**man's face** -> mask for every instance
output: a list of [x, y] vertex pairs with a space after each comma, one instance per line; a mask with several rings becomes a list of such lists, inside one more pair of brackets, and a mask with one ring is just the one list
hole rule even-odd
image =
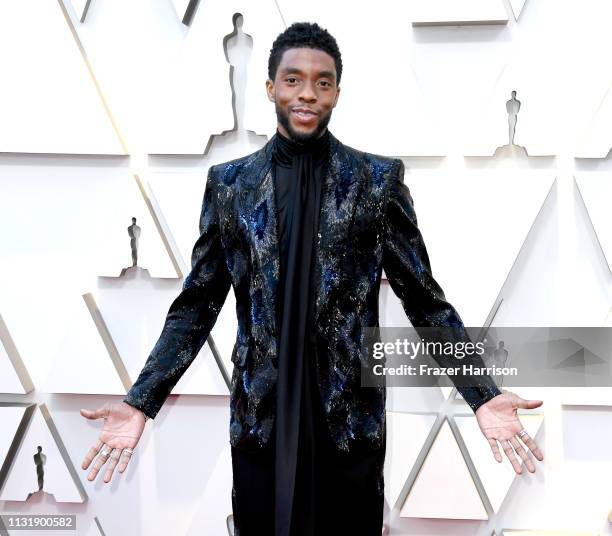
[[336, 72], [334, 59], [324, 51], [310, 48], [293, 48], [285, 51], [281, 58], [274, 81], [267, 79], [266, 86], [269, 99], [274, 102], [277, 116], [277, 126], [280, 133], [296, 141], [303, 142], [316, 138], [323, 134], [336, 104], [340, 91], [336, 81]]

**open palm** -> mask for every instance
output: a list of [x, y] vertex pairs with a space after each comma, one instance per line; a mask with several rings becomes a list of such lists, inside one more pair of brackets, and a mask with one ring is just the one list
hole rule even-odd
[[145, 424], [145, 416], [141, 411], [122, 401], [121, 403], [107, 403], [96, 410], [81, 409], [79, 413], [89, 420], [104, 419], [104, 426], [95, 446], [91, 447], [82, 463], [82, 469], [86, 471], [94, 457], [98, 456], [88, 476], [88, 480], [94, 480], [98, 472], [110, 457], [110, 462], [104, 477], [104, 482], [109, 483], [115, 468], [119, 462], [118, 470], [121, 474], [125, 469], [131, 457], [132, 451], [136, 446], [143, 432]]
[[522, 474], [521, 465], [516, 456], [515, 451], [524, 462], [530, 472], [535, 472], [535, 467], [532, 458], [519, 442], [521, 440], [539, 461], [543, 461], [543, 455], [533, 439], [527, 433], [520, 434], [524, 429], [518, 416], [517, 409], [533, 409], [543, 405], [543, 400], [526, 400], [514, 393], [504, 389], [501, 394], [496, 396], [478, 408], [475, 414], [482, 433], [488, 440], [496, 460], [501, 463], [502, 459], [498, 444], [499, 442], [517, 474]]

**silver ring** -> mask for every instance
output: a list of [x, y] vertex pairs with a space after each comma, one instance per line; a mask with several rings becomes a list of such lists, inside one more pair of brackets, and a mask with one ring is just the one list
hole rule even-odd
[[129, 447], [123, 449], [123, 452], [127, 452], [130, 456], [133, 452], [133, 449]]
[[522, 439], [524, 436], [528, 435], [528, 433], [525, 429], [521, 429], [523, 430], [519, 431], [517, 435]]
[[102, 449], [100, 453], [100, 455], [104, 457], [108, 457], [112, 450], [109, 446], [108, 450]]

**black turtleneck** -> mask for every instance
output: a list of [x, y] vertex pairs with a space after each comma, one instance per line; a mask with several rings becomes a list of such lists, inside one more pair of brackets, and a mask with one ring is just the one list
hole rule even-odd
[[[296, 264], [303, 268], [302, 275], [307, 275], [308, 266], [304, 266], [305, 255], [310, 256], [318, 223], [323, 166], [329, 145], [329, 130], [325, 131], [323, 135], [306, 143], [298, 143], [284, 136], [278, 130], [272, 141], [272, 155], [275, 186], [275, 197], [278, 215], [278, 222], [281, 277], [279, 283], [280, 287], [277, 302], [277, 313], [281, 314], [283, 307], [284, 285], [288, 280], [300, 275], [292, 273]], [[291, 273], [288, 272], [290, 260], [294, 260]], [[283, 315], [280, 314], [278, 327], [282, 326]], [[315, 221], [311, 221], [314, 215]]]
[[312, 518], [310, 511], [314, 504], [314, 439], [316, 425], [325, 422], [318, 411], [320, 403], [313, 383], [315, 354], [313, 342], [315, 331], [312, 326], [312, 315], [314, 311], [314, 289], [311, 278], [320, 207], [322, 179], [328, 153], [329, 130], [321, 136], [306, 143], [298, 143], [277, 131], [273, 143], [272, 157], [274, 162], [275, 194], [278, 216], [280, 267], [279, 287], [277, 291], [278, 361], [275, 474], [276, 490], [276, 536], [288, 536], [292, 518], [294, 525], [290, 534], [306, 534], [314, 534], [314, 527], [307, 527]]

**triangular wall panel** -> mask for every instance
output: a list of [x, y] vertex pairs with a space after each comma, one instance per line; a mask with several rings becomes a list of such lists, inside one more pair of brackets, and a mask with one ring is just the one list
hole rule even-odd
[[610, 199], [612, 199], [612, 181], [609, 175], [598, 175], [600, 174], [586, 177], [576, 176], [576, 185], [589, 217], [596, 235], [598, 242], [612, 272], [612, 219], [610, 209]]
[[8, 330], [8, 327], [0, 314], [0, 393], [21, 394], [26, 394], [33, 390], [34, 386], [21, 357]]
[[402, 413], [398, 412], [386, 412], [387, 424], [387, 449], [385, 457], [385, 469], [384, 473], [385, 485], [385, 497], [390, 508], [394, 507], [428, 435], [436, 419], [436, 415]]
[[[152, 278], [145, 273], [141, 273], [136, 279], [120, 278], [99, 278], [96, 302], [98, 307], [131, 381], [135, 381], [161, 334], [170, 305], [181, 292], [182, 285], [180, 280], [163, 280]], [[179, 381], [173, 390], [172, 394], [189, 394], [228, 395], [228, 387], [210, 349], [209, 345], [205, 343], [199, 353]], [[230, 366], [231, 346], [228, 351], [229, 342], [222, 345], [226, 368]], [[231, 298], [224, 304], [225, 314], [231, 319], [235, 309]], [[220, 334], [228, 333], [222, 330]]]
[[90, 5], [93, 0], [70, 0], [70, 4], [71, 4], [76, 14], [79, 21], [84, 22]]
[[[35, 411], [23, 438], [18, 451], [9, 470], [6, 481], [0, 493], [0, 501], [26, 501], [30, 495], [39, 491], [39, 486], [42, 482], [42, 492], [53, 494], [55, 502], [63, 502], [82, 503], [88, 498], [47, 409], [44, 404], [39, 406], [39, 411]], [[38, 447], [42, 448], [42, 466], [33, 457], [39, 453]]]
[[107, 346], [83, 297], [76, 297], [72, 305], [72, 314], [66, 317], [66, 329], [55, 356], [51, 356], [55, 364], [50, 368], [44, 387], [45, 391], [51, 393], [97, 394], [124, 395], [127, 391], [109, 353], [113, 348]]
[[61, 2], [41, 2], [34, 0], [21, 0], [17, 2], [0, 2], [0, 48], [13, 52], [3, 55], [3, 83], [0, 89], [0, 111], [3, 127], [0, 131], [0, 152], [105, 154], [125, 154], [125, 151], [73, 35]]
[[411, 21], [413, 25], [420, 26], [487, 24], [506, 24], [508, 20], [507, 15], [502, 2], [498, 0], [468, 0], [460, 2], [452, 0], [417, 0], [412, 3]]
[[[232, 475], [231, 452], [228, 443], [216, 460], [210, 477], [204, 485], [203, 492], [198, 501], [199, 506], [192, 518], [185, 536], [198, 536], [204, 534], [211, 534], [227, 535], [226, 523], [227, 516], [232, 514], [231, 492], [232, 486]], [[225, 497], [223, 509], [218, 507], [218, 497]], [[215, 509], [211, 511], [211, 505], [215, 505]]]
[[509, 0], [515, 19], [518, 20], [520, 16], [526, 2], [526, 0]]
[[245, 128], [260, 134], [269, 134], [274, 132], [276, 125], [274, 106], [265, 96], [265, 81], [267, 77], [267, 62], [271, 44], [279, 33], [285, 29], [282, 19], [274, 1], [270, 0], [255, 3], [244, 0], [238, 0], [230, 4], [219, 0], [200, 2], [187, 35], [177, 34], [173, 41], [169, 41], [162, 55], [155, 59], [157, 69], [151, 73], [149, 99], [156, 111], [155, 120], [151, 119], [146, 152], [160, 154], [203, 154], [210, 137], [232, 129], [234, 125], [229, 75], [231, 66], [224, 54], [223, 39], [234, 32], [233, 20], [234, 13], [241, 13], [243, 17], [242, 31], [254, 37], [253, 46], [244, 68], [248, 71], [246, 89], [246, 116]]
[[105, 535], [98, 517], [95, 517], [92, 521], [89, 528], [86, 536], [105, 536]]
[[[412, 175], [404, 180], [411, 192], [420, 229], [429, 255], [434, 276], [443, 289], [448, 300], [458, 311], [466, 326], [482, 326], [486, 319], [513, 265], [551, 190], [555, 178], [501, 171], [494, 174], [436, 177]], [[453, 233], [447, 231], [452, 227]]]
[[[455, 415], [453, 418], [456, 423], [480, 478], [494, 511], [498, 512], [511, 485], [517, 476], [510, 462], [503, 451], [502, 447], [498, 444], [502, 458], [502, 463], [497, 462], [494, 457], [489, 443], [480, 430], [475, 415]], [[520, 420], [529, 434], [538, 444], [537, 435], [544, 420], [544, 415], [538, 415], [520, 414]], [[537, 472], [541, 463], [530, 453]], [[529, 472], [523, 463], [523, 476]], [[520, 444], [528, 451], [529, 449], [519, 440]], [[517, 459], [522, 462], [518, 454]], [[542, 446], [538, 445], [542, 451]]]
[[416, 479], [400, 512], [401, 517], [435, 518], [442, 519], [463, 519], [486, 520], [488, 516], [458, 445], [447, 422], [445, 421], [427, 455]]
[[592, 158], [603, 159], [608, 156], [612, 147], [612, 129], [611, 125], [612, 115], [612, 82], [605, 89], [599, 102], [597, 102], [597, 107], [592, 110], [592, 116], [588, 124], [577, 143], [576, 152], [576, 157], [581, 158]]
[[0, 490], [12, 463], [12, 458], [18, 447], [21, 439], [20, 428], [25, 427], [31, 416], [34, 406], [26, 404], [13, 405], [6, 403], [0, 403], [0, 429], [2, 432], [0, 435]]

